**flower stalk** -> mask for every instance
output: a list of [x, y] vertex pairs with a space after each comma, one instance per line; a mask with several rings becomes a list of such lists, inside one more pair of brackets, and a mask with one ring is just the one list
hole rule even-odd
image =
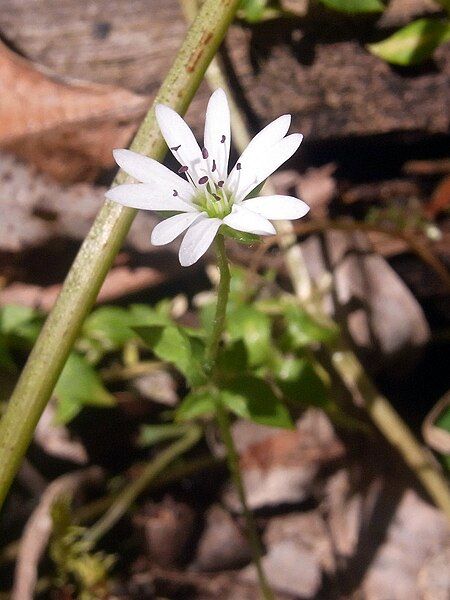
[[[257, 572], [258, 581], [262, 596], [264, 600], [274, 600], [274, 596], [265, 575], [261, 560], [262, 554], [262, 548], [257, 528], [253, 514], [248, 505], [239, 462], [239, 457], [232, 436], [229, 415], [221, 400], [217, 397], [216, 404], [216, 417], [222, 441], [226, 448], [228, 468], [241, 505], [246, 525], [246, 532], [252, 555], [252, 559]], [[217, 294], [217, 301], [213, 329], [206, 350], [206, 367], [209, 373], [214, 374], [214, 368], [218, 353], [221, 338], [224, 331], [226, 319], [226, 312], [229, 295], [231, 277], [228, 260], [226, 253], [224, 237], [219, 234], [215, 240], [216, 254], [220, 277]]]
[[[7, 409], [0, 423], [0, 508], [31, 440], [38, 421], [48, 401], [84, 319], [94, 303], [100, 288], [112, 263], [120, 248], [136, 214], [135, 210], [107, 200], [101, 209], [70, 270], [58, 299], [31, 353], [9, 402]], [[240, 0], [205, 0], [201, 10], [190, 28], [170, 70], [162, 85], [153, 105], [146, 116], [131, 145], [134, 150], [160, 160], [165, 156], [166, 148], [155, 120], [154, 107], [156, 103], [162, 103], [182, 113], [186, 111], [202, 79], [206, 69], [217, 50], [238, 7]], [[114, 184], [124, 183], [128, 178], [120, 171]]]

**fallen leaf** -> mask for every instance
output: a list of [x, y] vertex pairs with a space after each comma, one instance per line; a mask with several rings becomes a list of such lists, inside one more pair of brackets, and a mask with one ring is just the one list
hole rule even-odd
[[93, 180], [102, 168], [114, 167], [111, 149], [127, 145], [148, 105], [148, 98], [117, 87], [59, 78], [52, 73], [17, 55], [0, 42], [0, 147], [7, 149], [28, 160], [61, 181]]

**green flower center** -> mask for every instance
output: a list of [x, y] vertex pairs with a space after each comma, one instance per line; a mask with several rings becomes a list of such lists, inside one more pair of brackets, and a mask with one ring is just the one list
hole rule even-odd
[[231, 213], [232, 207], [234, 203], [234, 199], [231, 195], [227, 195], [226, 191], [221, 187], [211, 182], [210, 182], [201, 190], [199, 190], [197, 196], [193, 199], [193, 203], [195, 204], [211, 218], [217, 218], [222, 219]]

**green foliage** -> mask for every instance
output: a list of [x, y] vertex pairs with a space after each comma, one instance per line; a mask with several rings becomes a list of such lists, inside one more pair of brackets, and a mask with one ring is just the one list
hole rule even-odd
[[55, 388], [54, 393], [58, 400], [57, 411], [57, 420], [62, 423], [66, 423], [73, 419], [80, 411], [85, 406], [89, 406], [110, 407], [115, 405], [116, 401], [113, 395], [108, 392], [101, 381], [100, 377], [84, 357], [76, 353], [71, 353], [60, 376]]
[[242, 340], [246, 348], [249, 364], [252, 366], [260, 365], [269, 359], [271, 352], [271, 321], [269, 317], [253, 306], [245, 305], [239, 306], [228, 315], [227, 333], [232, 341]]
[[283, 357], [278, 363], [276, 370], [276, 382], [287, 401], [304, 407], [311, 405], [325, 409], [329, 403], [329, 395], [325, 384], [315, 369], [311, 362], [305, 359], [291, 356], [292, 357]]
[[313, 345], [319, 343], [329, 343], [336, 339], [338, 332], [337, 326], [331, 322], [321, 323], [306, 312], [297, 305], [290, 303], [286, 303], [282, 308], [282, 313], [285, 319], [286, 331], [284, 338], [284, 342], [288, 345], [288, 348], [295, 350], [309, 345]]
[[154, 425], [145, 425], [141, 428], [138, 441], [138, 445], [142, 447], [149, 447], [164, 441], [175, 439], [185, 434], [187, 430], [187, 425], [182, 423], [166, 423], [168, 424]]
[[17, 352], [28, 352], [36, 339], [42, 325], [42, 317], [37, 311], [31, 308], [17, 305], [6, 305], [0, 309], [0, 369], [13, 372], [17, 370], [18, 366], [14, 355]]
[[181, 326], [173, 324], [166, 326], [144, 326], [134, 327], [134, 329], [145, 343], [154, 353], [159, 358], [164, 361], [172, 364], [183, 374], [187, 381], [192, 386], [197, 386], [205, 382], [206, 377], [204, 373], [199, 355], [202, 351], [203, 347], [201, 341], [188, 335]]
[[282, 9], [281, 3], [277, 0], [242, 0], [240, 6], [238, 13], [238, 16], [249, 23], [257, 23], [289, 14]]
[[226, 225], [222, 225], [220, 229], [220, 233], [227, 237], [235, 240], [243, 244], [249, 245], [253, 245], [260, 242], [260, 236], [253, 234], [239, 231], [231, 228]]
[[375, 55], [390, 63], [402, 66], [409, 66], [416, 65], [430, 58], [437, 47], [450, 39], [450, 21], [428, 18], [422, 18], [411, 23], [402, 28], [386, 39], [374, 44], [370, 44], [367, 46], [370, 52]]
[[86, 529], [72, 524], [72, 519], [70, 507], [70, 499], [64, 495], [53, 504], [51, 514], [53, 525], [52, 537], [50, 543], [50, 556], [56, 568], [55, 585], [60, 588], [65, 588], [74, 592], [73, 596], [82, 600], [99, 600], [108, 598], [108, 575], [115, 561], [114, 556], [101, 552], [92, 553], [92, 543], [83, 539]]
[[179, 406], [176, 412], [176, 418], [180, 421], [188, 421], [200, 417], [213, 416], [215, 412], [215, 405], [214, 392], [210, 389], [198, 389], [187, 394]]
[[219, 390], [219, 397], [221, 402], [233, 413], [242, 418], [247, 419], [259, 424], [276, 427], [285, 428], [293, 428], [293, 423], [288, 410], [284, 404], [278, 399], [270, 385], [265, 381], [254, 376], [243, 376], [234, 379]]
[[379, 0], [320, 0], [326, 7], [336, 11], [352, 14], [361, 13], [371, 13], [382, 12], [386, 6]]

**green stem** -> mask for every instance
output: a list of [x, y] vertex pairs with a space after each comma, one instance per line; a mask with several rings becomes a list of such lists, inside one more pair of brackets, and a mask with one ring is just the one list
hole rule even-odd
[[[136, 211], [113, 202], [106, 202], [100, 211], [73, 264], [57, 301], [31, 353], [11, 398], [6, 412], [0, 423], [0, 509], [32, 437], [37, 423], [51, 394], [84, 319], [91, 308], [108, 271], [133, 221]], [[170, 71], [164, 81], [154, 102], [168, 105], [183, 114], [186, 110], [200, 83], [207, 67], [217, 50], [238, 7], [240, 0], [205, 0], [201, 10], [189, 30]], [[132, 149], [161, 161], [164, 157], [166, 148], [156, 123], [153, 104], [131, 144]], [[126, 181], [124, 174], [120, 172], [115, 180], [116, 184]]]
[[216, 409], [216, 414], [221, 436], [227, 450], [227, 461], [230, 473], [240, 501], [246, 523], [247, 537], [251, 548], [252, 556], [257, 572], [259, 584], [264, 600], [273, 600], [274, 596], [266, 578], [261, 561], [262, 549], [254, 517], [252, 512], [249, 508], [247, 503], [245, 490], [240, 469], [238, 452], [237, 453], [231, 433], [229, 416], [226, 409], [219, 400]]
[[[216, 404], [216, 415], [222, 439], [227, 449], [227, 461], [230, 473], [242, 507], [246, 523], [247, 535], [252, 554], [252, 558], [257, 571], [259, 585], [264, 600], [273, 600], [274, 596], [266, 579], [261, 560], [262, 550], [256, 525], [253, 515], [248, 506], [239, 463], [239, 457], [235, 447], [231, 432], [229, 415], [219, 398]], [[215, 241], [217, 260], [220, 276], [217, 295], [217, 302], [213, 328], [206, 351], [206, 363], [208, 371], [213, 375], [221, 338], [224, 330], [226, 318], [226, 310], [229, 296], [230, 282], [230, 271], [225, 246], [224, 237], [218, 234]]]
[[218, 267], [220, 274], [220, 279], [218, 289], [217, 302], [212, 332], [206, 352], [206, 370], [211, 373], [216, 361], [220, 342], [225, 325], [226, 315], [226, 309], [228, 301], [230, 284], [230, 270], [226, 253], [224, 237], [220, 234], [216, 236], [215, 243]]
[[105, 535], [120, 519], [127, 512], [131, 506], [157, 476], [162, 472], [178, 457], [194, 446], [200, 438], [201, 434], [201, 428], [193, 425], [185, 435], [157, 454], [155, 458], [148, 463], [138, 478], [123, 489], [115, 499], [107, 511], [88, 531], [85, 536], [85, 540], [95, 543]]

